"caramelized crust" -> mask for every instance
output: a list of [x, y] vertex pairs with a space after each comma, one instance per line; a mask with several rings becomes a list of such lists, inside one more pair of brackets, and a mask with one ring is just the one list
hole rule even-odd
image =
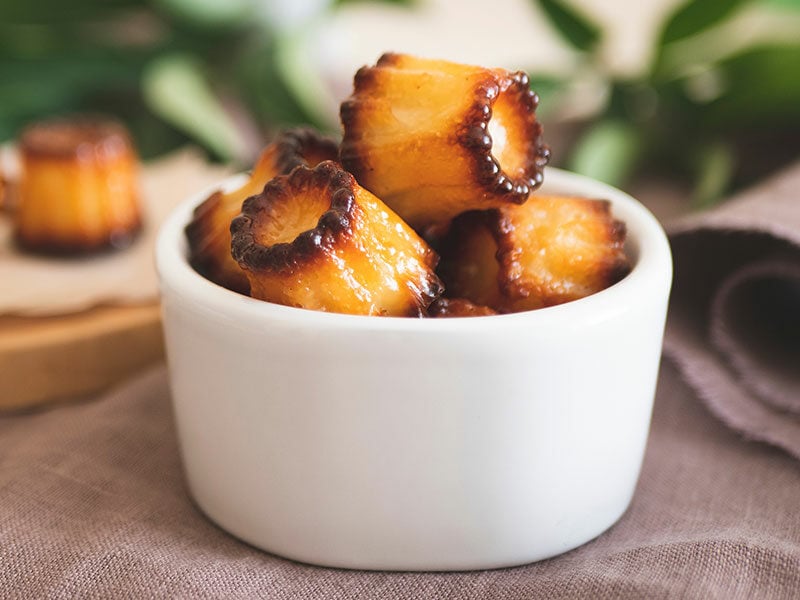
[[442, 291], [441, 283], [433, 271], [439, 257], [394, 213], [372, 194], [358, 185], [353, 177], [333, 161], [325, 161], [315, 168], [297, 167], [290, 175], [277, 177], [267, 184], [262, 193], [244, 201], [241, 215], [235, 218], [231, 226], [233, 255], [248, 276], [253, 297], [276, 303], [308, 309], [364, 315], [421, 316]]
[[455, 216], [468, 210], [483, 209], [524, 202], [531, 191], [541, 184], [543, 169], [550, 155], [541, 138], [541, 126], [534, 116], [538, 98], [530, 89], [525, 73], [469, 66], [396, 54], [384, 54], [374, 67], [362, 67], [355, 76], [353, 95], [340, 106], [344, 135], [340, 151], [342, 163], [362, 185], [381, 198], [413, 227], [419, 231], [446, 224]]
[[250, 196], [260, 193], [267, 182], [277, 175], [287, 173], [299, 165], [314, 166], [323, 161], [335, 159], [339, 153], [335, 141], [323, 137], [313, 130], [306, 128], [297, 128], [281, 132], [274, 141], [264, 149], [256, 163], [249, 179], [241, 188], [228, 192], [217, 191], [195, 209], [193, 220], [186, 226], [186, 234], [189, 244], [191, 265], [200, 273], [212, 281], [229, 289], [246, 294], [249, 290], [249, 284], [246, 276], [231, 255], [230, 222], [240, 212], [243, 201]]
[[19, 141], [22, 168], [18, 190], [18, 205], [15, 215], [15, 238], [20, 247], [37, 252], [61, 254], [85, 253], [108, 248], [120, 248], [129, 245], [141, 226], [138, 190], [138, 160], [125, 128], [111, 121], [83, 117], [70, 120], [57, 120], [38, 123], [24, 130]]
[[522, 207], [499, 210], [498, 257], [504, 277], [500, 288], [511, 301], [507, 309], [515, 312], [558, 304], [584, 297], [606, 288], [623, 278], [630, 270], [630, 264], [624, 252], [625, 224], [613, 218], [608, 201], [565, 197], [535, 197]]
[[9, 198], [8, 183], [4, 177], [2, 171], [0, 171], [0, 212], [8, 211], [10, 206]]
[[465, 297], [480, 304], [485, 304], [503, 312], [518, 312], [559, 304], [584, 297], [602, 290], [623, 278], [631, 268], [624, 252], [625, 228], [623, 223], [614, 219], [607, 201], [581, 198], [534, 196], [526, 204], [465, 215], [455, 221], [442, 250], [442, 276], [451, 294]]
[[436, 318], [489, 316], [499, 314], [495, 310], [486, 306], [477, 305], [463, 298], [440, 298], [433, 303], [428, 311], [428, 316]]

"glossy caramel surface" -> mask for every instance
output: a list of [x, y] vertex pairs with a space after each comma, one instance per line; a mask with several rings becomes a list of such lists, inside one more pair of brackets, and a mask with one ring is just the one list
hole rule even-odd
[[[341, 106], [344, 135], [340, 152], [343, 166], [354, 174], [359, 183], [378, 196], [418, 231], [443, 225], [462, 212], [524, 202], [530, 191], [541, 183], [541, 171], [549, 155], [541, 140], [541, 127], [535, 117], [536, 98], [524, 74], [393, 54], [383, 56], [374, 67], [364, 67], [356, 74], [353, 94]], [[496, 105], [497, 119], [492, 115]]]
[[362, 315], [421, 316], [430, 304], [441, 292], [441, 285], [433, 270], [439, 258], [416, 233], [374, 195], [359, 186], [351, 176], [332, 162], [324, 162], [314, 169], [298, 168], [289, 175], [274, 179], [259, 196], [249, 199], [232, 226], [234, 255], [248, 275], [252, 297], [300, 308]]
[[606, 288], [622, 278], [630, 268], [624, 252], [625, 226], [611, 215], [608, 202], [583, 198], [534, 195], [523, 205], [464, 215], [455, 220], [449, 234], [443, 242], [441, 271], [449, 295], [460, 296], [503, 312], [519, 312], [559, 304], [584, 297]]

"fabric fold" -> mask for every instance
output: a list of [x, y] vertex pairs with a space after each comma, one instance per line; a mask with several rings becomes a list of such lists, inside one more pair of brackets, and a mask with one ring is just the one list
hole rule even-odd
[[794, 262], [774, 258], [748, 265], [737, 271], [723, 282], [712, 303], [710, 323], [711, 342], [729, 361], [744, 387], [777, 410], [800, 415], [800, 259]]
[[798, 163], [765, 183], [744, 193], [713, 210], [685, 218], [669, 227], [675, 265], [675, 277], [665, 340], [665, 352], [677, 365], [685, 378], [716, 416], [747, 438], [775, 445], [800, 459], [800, 197], [800, 167]]

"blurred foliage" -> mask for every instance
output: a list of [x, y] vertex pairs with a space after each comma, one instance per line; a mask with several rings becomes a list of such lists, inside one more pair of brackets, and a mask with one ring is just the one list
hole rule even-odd
[[[326, 99], [321, 78], [302, 51], [312, 24], [335, 12], [342, 5], [367, 0], [0, 0], [0, 141], [12, 139], [26, 123], [39, 118], [78, 111], [112, 113], [127, 123], [144, 158], [155, 156], [191, 141], [203, 145], [216, 160], [248, 162], [270, 130], [285, 124], [308, 123], [324, 128], [336, 127], [324, 106]], [[532, 0], [575, 54], [574, 71], [559, 74], [531, 73], [544, 120], [568, 122], [577, 133], [567, 152], [555, 159], [570, 168], [617, 185], [643, 173], [658, 172], [692, 182], [697, 204], [709, 204], [736, 185], [744, 184], [800, 154], [800, 0], [687, 0], [665, 18], [645, 72], [632, 76], [615, 75], [604, 60], [605, 31], [566, 0]], [[560, 109], [589, 96], [594, 106], [576, 121], [574, 111]], [[761, 36], [735, 26], [744, 16], [760, 18]], [[391, 4], [415, 5], [414, 0], [381, 0]]]
[[647, 69], [637, 76], [623, 77], [612, 73], [602, 59], [603, 28], [563, 0], [533, 0], [577, 57], [575, 71], [559, 78], [531, 73], [532, 86], [546, 98], [551, 118], [558, 119], [558, 106], [569, 104], [569, 97], [587, 93], [585, 88], [575, 89], [576, 80], [596, 81], [593, 92], [601, 101], [577, 123], [578, 133], [562, 163], [568, 168], [616, 185], [624, 185], [634, 174], [657, 173], [691, 182], [696, 206], [711, 205], [733, 188], [746, 184], [791, 160], [800, 158], [800, 4], [797, 0], [689, 0], [676, 7], [663, 23]]
[[326, 125], [299, 92], [297, 81], [290, 82], [281, 59], [302, 25], [347, 1], [343, 0], [95, 0], [1, 0], [0, 5], [0, 141], [12, 140], [22, 127], [34, 119], [78, 112], [111, 114], [123, 120], [131, 130], [142, 155], [147, 159], [191, 141], [204, 147], [218, 160], [248, 162], [269, 130], [281, 125], [299, 123]]

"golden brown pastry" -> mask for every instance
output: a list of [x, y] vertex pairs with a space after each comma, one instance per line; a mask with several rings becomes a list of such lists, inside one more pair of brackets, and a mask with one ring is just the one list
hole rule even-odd
[[490, 306], [502, 312], [518, 312], [559, 304], [584, 297], [606, 288], [621, 279], [631, 269], [624, 251], [625, 225], [612, 217], [608, 201], [569, 197], [533, 196], [523, 205], [461, 215], [454, 222], [441, 248], [442, 258], [440, 272], [450, 295], [466, 298], [475, 303]]
[[549, 159], [549, 150], [542, 144], [541, 127], [534, 114], [539, 98], [530, 90], [528, 78], [524, 73], [470, 66], [397, 54], [384, 54], [374, 67], [363, 67], [355, 75], [353, 95], [340, 106], [344, 135], [340, 150], [342, 164], [365, 187], [382, 199], [414, 228], [421, 232], [443, 227], [455, 216], [468, 210], [485, 209], [524, 202], [531, 191], [541, 185], [543, 168]]
[[442, 286], [434, 271], [438, 258], [435, 252], [393, 212], [371, 193], [359, 186], [353, 177], [333, 161], [326, 161], [314, 168], [298, 167], [288, 175], [277, 177], [267, 184], [261, 194], [247, 199], [231, 226], [233, 255], [248, 276], [252, 297], [294, 307], [360, 315], [421, 316], [442, 291]]
[[439, 298], [429, 307], [428, 316], [436, 318], [489, 316], [498, 314], [496, 311], [489, 307], [475, 304], [463, 298]]
[[141, 220], [138, 191], [138, 159], [126, 130], [115, 122], [94, 118], [82, 117], [42, 122], [24, 129], [18, 142], [22, 166], [18, 191], [19, 204], [15, 213], [15, 236], [19, 245], [33, 251], [59, 254], [82, 253], [113, 247], [127, 247], [141, 227]]
[[196, 270], [212, 281], [229, 289], [246, 294], [249, 290], [249, 284], [244, 273], [231, 255], [231, 244], [230, 225], [232, 219], [240, 212], [243, 201], [250, 196], [260, 193], [267, 182], [277, 175], [287, 173], [299, 165], [314, 166], [320, 162], [338, 158], [338, 148], [335, 142], [308, 128], [298, 128], [281, 132], [272, 143], [263, 150], [247, 182], [238, 189], [228, 192], [217, 191], [195, 209], [193, 219], [185, 229], [190, 250], [190, 262]]

